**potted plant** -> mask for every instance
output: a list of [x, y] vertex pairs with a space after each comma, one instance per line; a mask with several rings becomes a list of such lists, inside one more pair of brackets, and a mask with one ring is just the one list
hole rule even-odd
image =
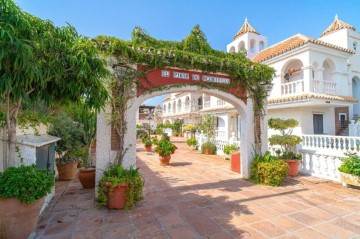
[[227, 155], [227, 160], [230, 156], [231, 162], [231, 170], [235, 172], [240, 173], [241, 171], [241, 166], [240, 168], [241, 163], [240, 158], [240, 154], [239, 147], [233, 144], [231, 145], [227, 145], [225, 146], [223, 152], [224, 150], [225, 155]]
[[216, 145], [213, 143], [208, 141], [208, 142], [203, 143], [201, 146], [201, 153], [208, 155], [212, 155], [216, 154], [216, 149], [217, 151]]
[[275, 145], [279, 145], [282, 149], [276, 151], [279, 157], [285, 161], [288, 165], [288, 176], [298, 176], [298, 166], [302, 159], [301, 154], [297, 154], [291, 151], [291, 149], [302, 141], [300, 137], [292, 134], [293, 129], [298, 125], [298, 121], [294, 119], [289, 119], [271, 118], [268, 122], [269, 128], [280, 131], [281, 135], [272, 135], [269, 139], [269, 143], [271, 146]]
[[160, 139], [162, 140], [159, 140], [155, 148], [155, 150], [159, 155], [160, 165], [169, 165], [169, 162], [171, 158], [171, 154], [176, 151], [176, 146], [171, 142], [170, 141], [165, 139]]
[[357, 186], [360, 187], [360, 159], [359, 154], [353, 153], [347, 153], [346, 155], [347, 157], [343, 159], [343, 164], [337, 169], [340, 171], [341, 181], [343, 186], [346, 187], [349, 185]]
[[83, 158], [82, 165], [83, 167], [79, 169], [79, 173], [78, 176], [79, 180], [84, 188], [95, 188], [95, 167], [92, 167], [91, 149], [96, 137], [96, 125], [97, 115], [95, 110], [89, 108], [83, 104], [81, 114], [81, 121], [83, 128], [83, 138], [85, 145], [85, 154]]
[[61, 138], [61, 140], [57, 142], [56, 148], [55, 149], [59, 156], [56, 160], [56, 164], [59, 175], [59, 180], [70, 180], [76, 177], [78, 163], [81, 161], [81, 158], [77, 156], [76, 152], [84, 146], [83, 139], [83, 135], [84, 135], [82, 126], [64, 113], [62, 113], [56, 117], [51, 125], [48, 130], [48, 134], [56, 136]]
[[145, 148], [146, 152], [151, 152], [152, 148], [152, 144], [153, 144], [151, 139], [150, 138], [146, 138], [144, 141]]
[[197, 128], [197, 126], [193, 124], [189, 124], [185, 126], [184, 125], [183, 129], [185, 132], [189, 132], [190, 133], [190, 137], [193, 138]]
[[49, 193], [50, 193], [54, 185], [54, 174], [45, 170], [37, 168], [36, 165], [26, 166], [22, 165], [19, 167], [9, 167], [4, 172], [0, 172], [0, 238], [29, 238], [32, 233], [35, 233], [39, 216], [40, 210], [43, 205], [44, 197]]
[[196, 139], [192, 138], [190, 140], [189, 138], [186, 142], [189, 147], [190, 145], [190, 150], [196, 150], [197, 146], [198, 143]]
[[98, 194], [96, 200], [99, 206], [106, 206], [110, 209], [130, 209], [134, 207], [136, 202], [142, 199], [142, 190], [144, 185], [144, 181], [138, 170], [132, 167], [129, 169], [124, 169], [121, 165], [117, 164], [110, 164], [104, 172], [103, 177], [99, 180], [98, 189]]
[[267, 185], [276, 186], [281, 185], [281, 184], [288, 173], [288, 167], [287, 163], [277, 157], [272, 155], [268, 150], [264, 155], [256, 155], [252, 162], [251, 167], [251, 178], [254, 182]]

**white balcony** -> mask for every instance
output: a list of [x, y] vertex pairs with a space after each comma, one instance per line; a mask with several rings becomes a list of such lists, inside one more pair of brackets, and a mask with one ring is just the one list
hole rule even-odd
[[203, 108], [209, 108], [211, 104], [210, 103], [212, 102], [208, 101], [206, 102], [204, 102], [204, 104]]
[[281, 84], [281, 95], [290, 95], [302, 93], [304, 92], [304, 80], [300, 80], [296, 81], [287, 83]]
[[331, 81], [327, 81], [313, 80], [313, 91], [317, 93], [332, 94], [336, 94], [336, 82]]
[[219, 99], [217, 99], [217, 106], [222, 106], [226, 104], [227, 103], [223, 100]]

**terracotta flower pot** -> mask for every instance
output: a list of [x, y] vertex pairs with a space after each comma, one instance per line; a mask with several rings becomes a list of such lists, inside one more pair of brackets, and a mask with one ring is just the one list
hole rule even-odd
[[33, 203], [29, 204], [25, 204], [20, 201], [16, 198], [7, 198], [1, 199], [0, 197], [0, 237], [5, 239], [9, 238], [29, 238], [30, 236], [35, 237], [36, 229], [39, 217], [40, 210], [43, 204], [44, 200], [43, 198]]
[[171, 158], [171, 155], [167, 155], [169, 156], [159, 156], [160, 164], [161, 165], [166, 166], [167, 164], [168, 166]]
[[[115, 186], [115, 187], [111, 189], [109, 187], [109, 190], [107, 194], [107, 200], [108, 198], [107, 207], [110, 209], [121, 209], [125, 208], [126, 201], [127, 185], [126, 183], [120, 183]], [[111, 187], [111, 183], [109, 183], [104, 186], [106, 186]]]
[[59, 179], [62, 181], [71, 180], [75, 178], [77, 178], [76, 177], [78, 162], [74, 162], [72, 163], [60, 164], [56, 164], [59, 174]]
[[283, 159], [288, 165], [288, 176], [298, 176], [298, 168], [299, 164], [301, 161], [302, 160], [287, 159]]
[[241, 166], [240, 156], [240, 152], [235, 152], [237, 153], [232, 153], [231, 156], [231, 170], [238, 173], [241, 173], [241, 169], [240, 164]]
[[91, 168], [87, 169], [84, 168], [79, 170], [79, 175], [78, 173], [79, 180], [84, 188], [94, 188], [95, 186], [95, 168]]
[[151, 152], [152, 148], [151, 144], [150, 146], [145, 146], [146, 153], [147, 152]]
[[203, 150], [203, 153], [207, 155], [214, 155], [215, 154], [211, 148], [206, 148], [206, 146]]

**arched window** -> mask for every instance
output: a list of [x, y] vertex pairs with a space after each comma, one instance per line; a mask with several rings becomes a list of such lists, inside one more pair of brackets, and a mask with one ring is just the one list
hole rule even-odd
[[232, 46], [229, 51], [230, 52], [232, 53], [235, 52], [235, 48], [236, 47]]
[[333, 61], [331, 59], [327, 58], [323, 63], [323, 69], [324, 67], [323, 76], [323, 80], [328, 81], [332, 81], [334, 78], [333, 74], [331, 73], [335, 72], [336, 68], [335, 70], [335, 65]]
[[166, 111], [166, 105], [164, 103], [163, 108], [164, 114]]
[[251, 39], [250, 42], [250, 51], [251, 53], [255, 53], [255, 47], [256, 43], [255, 39]]
[[182, 106], [181, 108], [182, 104], [181, 99], [179, 99], [178, 102], [177, 106], [178, 110], [178, 112], [182, 112], [181, 111]]
[[203, 107], [203, 98], [201, 95], [198, 99], [198, 108], [200, 111]]
[[173, 102], [173, 113], [176, 113], [176, 104], [177, 103]]
[[263, 41], [260, 41], [259, 44], [259, 51], [262, 51], [264, 49], [265, 45]]
[[244, 50], [245, 50], [245, 45], [244, 41], [241, 41], [238, 46], [239, 51]]

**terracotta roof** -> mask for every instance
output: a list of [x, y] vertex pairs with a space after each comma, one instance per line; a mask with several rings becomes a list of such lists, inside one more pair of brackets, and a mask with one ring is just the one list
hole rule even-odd
[[158, 106], [157, 104], [156, 109], [162, 109], [162, 108], [159, 104]]
[[171, 99], [171, 95], [169, 95], [165, 97], [162, 101], [163, 102], [167, 100]]
[[315, 93], [307, 93], [305, 94], [293, 95], [276, 98], [269, 98], [268, 101], [269, 104], [273, 104], [286, 102], [291, 101], [297, 101], [313, 99], [318, 99], [333, 100], [345, 102], [354, 103], [358, 102], [359, 101], [355, 98], [348, 96], [341, 96], [325, 94]]
[[297, 34], [285, 40], [265, 49], [258, 54], [253, 60], [255, 62], [262, 62], [284, 53], [290, 51], [303, 45], [309, 43], [311, 43], [328, 47], [332, 48], [349, 53], [354, 53], [354, 52], [348, 49], [341, 47], [312, 38], [305, 36], [301, 34]]
[[338, 16], [336, 15], [334, 20], [330, 26], [320, 35], [320, 37], [324, 36], [334, 31], [342, 29], [351, 29], [355, 31], [356, 29], [355, 27], [338, 19]]
[[234, 40], [238, 38], [242, 35], [246, 33], [253, 33], [259, 35], [260, 35], [248, 22], [247, 18], [245, 18], [245, 21], [243, 25], [234, 37]]

